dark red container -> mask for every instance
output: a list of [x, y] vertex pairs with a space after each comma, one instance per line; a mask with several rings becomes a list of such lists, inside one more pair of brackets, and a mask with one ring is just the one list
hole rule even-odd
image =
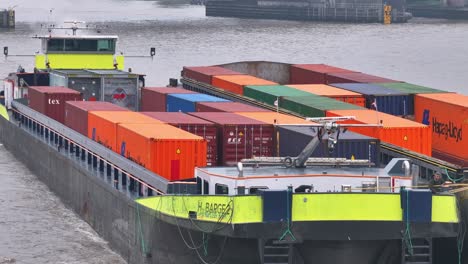
[[290, 66], [290, 84], [326, 84], [326, 74], [333, 73], [351, 73], [355, 71], [353, 71], [341, 68], [331, 66], [324, 64], [298, 64]]
[[269, 112], [269, 110], [237, 102], [198, 102], [196, 106], [196, 111], [199, 112]]
[[86, 136], [88, 136], [88, 111], [131, 111], [126, 108], [124, 108], [108, 102], [96, 101], [68, 101], [65, 105], [65, 125]]
[[206, 120], [202, 119], [189, 115], [185, 113], [177, 112], [140, 112], [143, 114], [188, 132], [202, 137], [207, 141], [207, 166], [214, 166], [218, 165], [218, 144], [217, 135], [218, 127], [213, 123]]
[[182, 76], [186, 78], [188, 78], [201, 82], [208, 84], [212, 84], [212, 78], [213, 76], [224, 75], [240, 75], [244, 73], [241, 73], [217, 66], [203, 66], [201, 67], [184, 67], [182, 72]]
[[384, 83], [401, 82], [399, 81], [398, 81], [381, 77], [367, 74], [363, 73], [356, 72], [352, 73], [331, 73], [326, 75], [327, 81], [326, 79], [327, 84], [338, 83]]
[[207, 120], [218, 125], [218, 147], [219, 165], [225, 165], [229, 166], [237, 164], [241, 159], [248, 158], [265, 156], [270, 157], [273, 155], [273, 140], [274, 130], [272, 125], [231, 113], [223, 112], [199, 112], [195, 113], [189, 113], [190, 115]]
[[168, 94], [193, 94], [197, 92], [195, 92], [180, 88], [158, 87], [146, 87], [141, 89], [141, 104], [140, 111], [145, 111], [166, 112], [166, 98]]
[[64, 87], [36, 86], [30, 86], [28, 90], [29, 106], [33, 109], [54, 119], [63, 124], [65, 119], [65, 101], [81, 101], [82, 97], [81, 93], [71, 89]]

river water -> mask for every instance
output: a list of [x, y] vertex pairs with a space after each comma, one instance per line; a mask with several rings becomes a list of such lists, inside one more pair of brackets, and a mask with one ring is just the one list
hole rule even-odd
[[[183, 0], [143, 1], [111, 0], [41, 0], [2, 0], [0, 8], [16, 6], [17, 26], [15, 30], [0, 30], [0, 46], [9, 46], [10, 54], [32, 55], [39, 50], [39, 41], [30, 37], [39, 34], [46, 34], [40, 24], [59, 23], [69, 20], [83, 21], [104, 28], [104, 33], [120, 35], [118, 50], [128, 55], [149, 55], [149, 47], [157, 47], [155, 59], [127, 58], [125, 67], [130, 67], [136, 72], [147, 74], [147, 85], [152, 86], [166, 85], [170, 77], [179, 77], [182, 66], [197, 65], [208, 65], [246, 60], [265, 60], [298, 63], [325, 63], [390, 78], [461, 93], [468, 94], [468, 78], [466, 71], [468, 48], [468, 21], [454, 22], [443, 20], [413, 19], [410, 23], [385, 26], [378, 24], [345, 24], [204, 17], [204, 7], [186, 5]], [[123, 262], [89, 227], [67, 208], [32, 174], [0, 146], [0, 263], [16, 262], [21, 263], [118, 263]], [[10, 57], [0, 62], [0, 77], [16, 70], [19, 65], [31, 71], [33, 66], [33, 57]]]

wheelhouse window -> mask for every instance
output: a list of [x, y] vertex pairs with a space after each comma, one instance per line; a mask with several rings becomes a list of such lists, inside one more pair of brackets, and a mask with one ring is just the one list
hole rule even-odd
[[47, 42], [47, 52], [90, 52], [115, 53], [115, 39], [48, 39]]
[[269, 188], [265, 186], [261, 186], [259, 187], [250, 187], [249, 190], [249, 194], [257, 194], [258, 192], [258, 190], [265, 190]]
[[215, 194], [222, 194], [227, 195], [229, 193], [229, 189], [227, 185], [219, 184], [215, 184]]

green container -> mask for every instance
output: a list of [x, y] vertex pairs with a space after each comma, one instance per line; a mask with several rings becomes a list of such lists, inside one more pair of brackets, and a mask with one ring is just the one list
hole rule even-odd
[[399, 91], [410, 94], [418, 94], [437, 93], [447, 93], [447, 91], [440, 90], [427, 87], [408, 83], [376, 83], [376, 85], [378, 85], [386, 87], [394, 90]]
[[285, 86], [279, 85], [263, 85], [261, 86], [245, 86], [243, 92], [244, 90], [244, 96], [254, 99], [257, 101], [265, 103], [274, 106], [274, 102], [279, 98], [284, 97], [309, 96], [312, 94], [300, 90]]
[[344, 102], [329, 98], [316, 95], [310, 95], [312, 96], [294, 97], [285, 97], [280, 100], [280, 107], [287, 110], [297, 113], [305, 117], [326, 117], [326, 110], [339, 110], [362, 109], [367, 109], [353, 104], [349, 104]]

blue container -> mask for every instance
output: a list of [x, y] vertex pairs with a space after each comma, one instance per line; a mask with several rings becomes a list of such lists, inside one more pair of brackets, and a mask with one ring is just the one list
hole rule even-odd
[[203, 94], [168, 94], [166, 102], [166, 112], [196, 112], [196, 102], [231, 102], [228, 100], [209, 95]]
[[[373, 138], [349, 131], [340, 134], [338, 141], [333, 152], [330, 154], [327, 143], [328, 136], [325, 134], [321, 143], [310, 157], [326, 157], [345, 158], [350, 159], [354, 157], [356, 159], [367, 159], [374, 163], [376, 166], [380, 166], [380, 143], [379, 139]], [[297, 157], [300, 153], [316, 134], [311, 127], [293, 126], [278, 126], [279, 138], [278, 144], [279, 146], [279, 155], [282, 157]], [[312, 128], [316, 130], [317, 132], [317, 128]]]
[[386, 113], [394, 115], [401, 116], [414, 115], [414, 99], [413, 95], [403, 92], [374, 84], [358, 83], [335, 83], [329, 85], [339, 88], [359, 93], [364, 95], [366, 99], [366, 107], [371, 109], [375, 109], [375, 105], [377, 105], [377, 110]]

